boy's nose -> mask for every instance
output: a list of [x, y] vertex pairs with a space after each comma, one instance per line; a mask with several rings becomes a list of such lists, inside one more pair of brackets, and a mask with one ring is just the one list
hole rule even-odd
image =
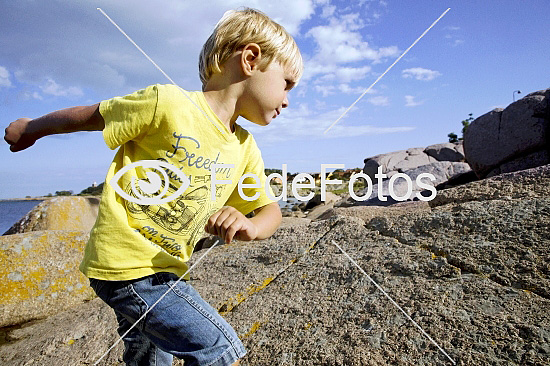
[[285, 97], [282, 103], [282, 108], [284, 108], [288, 107], [289, 103], [288, 98], [285, 94]]

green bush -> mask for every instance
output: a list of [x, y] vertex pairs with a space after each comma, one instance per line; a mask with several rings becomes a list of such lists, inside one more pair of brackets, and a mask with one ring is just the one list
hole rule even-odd
[[468, 118], [464, 120], [461, 121], [462, 127], [462, 137], [459, 138], [454, 132], [452, 132], [447, 135], [449, 139], [449, 142], [454, 143], [459, 142], [457, 141], [463, 140], [465, 132], [469, 126], [472, 121], [474, 120], [473, 115], [474, 114], [470, 113]]

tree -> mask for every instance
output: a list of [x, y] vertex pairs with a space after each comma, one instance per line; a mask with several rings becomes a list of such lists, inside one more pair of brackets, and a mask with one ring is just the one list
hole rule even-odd
[[83, 190], [78, 194], [81, 195], [101, 195], [103, 189], [104, 183], [100, 183], [100, 184], [94, 187], [95, 186], [91, 186]]
[[67, 191], [56, 191], [55, 194], [57, 196], [71, 196], [73, 193], [73, 191], [71, 190]]
[[469, 117], [466, 119], [461, 121], [462, 127], [461, 134], [462, 132], [462, 137], [459, 138], [454, 132], [452, 132], [447, 135], [449, 138], [449, 142], [454, 143], [464, 139], [464, 135], [467, 129], [471, 123], [474, 119], [472, 113], [469, 113]]
[[458, 136], [454, 133], [452, 132], [448, 134], [449, 140], [450, 143], [454, 143], [458, 142]]

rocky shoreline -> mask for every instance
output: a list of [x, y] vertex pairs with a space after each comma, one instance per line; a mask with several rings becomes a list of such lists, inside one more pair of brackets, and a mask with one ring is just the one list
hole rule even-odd
[[[337, 243], [410, 314], [413, 319], [460, 365], [547, 365], [550, 360], [550, 258], [550, 165], [503, 175], [440, 191], [433, 202], [408, 202], [388, 207], [375, 206], [333, 207], [317, 219], [287, 218], [272, 238], [256, 242], [239, 242], [214, 248], [191, 275], [193, 285], [234, 326], [249, 351], [242, 365], [288, 364], [293, 365], [419, 365], [449, 364], [448, 360], [402, 315], [332, 243]], [[78, 303], [42, 320], [10, 328], [0, 349], [0, 360], [6, 364], [43, 364], [74, 365], [94, 362], [117, 338], [114, 315], [98, 298]], [[120, 364], [122, 349], [120, 344], [102, 364]], [[58, 241], [71, 232], [58, 232]]]
[[[406, 150], [405, 162], [393, 162], [382, 155], [370, 160], [392, 174], [431, 171], [442, 173], [436, 197], [428, 202], [416, 200], [381, 205], [373, 200], [352, 204], [348, 197], [331, 196], [332, 202], [311, 201], [289, 212], [295, 217], [284, 217], [282, 225], [270, 239], [216, 246], [191, 273], [191, 283], [234, 327], [248, 351], [240, 365], [444, 365], [453, 363], [392, 304], [347, 255], [394, 299], [413, 320], [459, 365], [550, 365], [550, 165], [539, 145], [549, 141], [539, 136], [534, 148], [526, 142], [501, 157], [476, 164], [468, 160], [472, 150], [466, 149], [464, 158], [476, 169], [466, 172], [462, 160], [454, 163], [434, 161], [415, 167], [412, 160], [424, 162], [419, 149]], [[40, 204], [10, 235], [0, 236], [0, 305], [1, 323], [0, 363], [12, 365], [92, 365], [118, 338], [114, 313], [90, 292], [87, 281], [77, 270], [96, 207], [92, 201], [69, 196]], [[528, 110], [526, 126], [543, 126], [537, 132], [547, 137], [550, 111], [546, 90], [528, 95], [524, 101], [513, 105], [513, 112], [529, 105], [538, 111], [537, 118]], [[119, 343], [100, 365], [122, 365], [123, 346]], [[198, 260], [203, 250], [219, 241], [206, 235], [191, 262]], [[537, 166], [531, 168], [533, 148], [537, 150]], [[511, 168], [513, 160], [514, 172], [501, 173]]]

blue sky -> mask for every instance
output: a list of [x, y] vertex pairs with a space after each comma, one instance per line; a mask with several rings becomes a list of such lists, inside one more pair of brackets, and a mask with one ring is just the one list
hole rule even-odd
[[[321, 164], [344, 164], [346, 168], [362, 167], [364, 158], [381, 153], [445, 142], [450, 131], [460, 132], [460, 122], [471, 113], [477, 117], [496, 107], [504, 107], [512, 102], [513, 90], [520, 90], [522, 95], [549, 87], [550, 38], [546, 36], [550, 21], [550, 5], [547, 0], [429, 1], [425, 0], [345, 1], [324, 0], [188, 1], [49, 1], [43, 2], [23, 0], [3, 3], [0, 15], [0, 124], [4, 127], [19, 117], [35, 117], [66, 107], [91, 104], [153, 84], [168, 82], [95, 8], [101, 7], [182, 87], [189, 90], [200, 90], [197, 66], [198, 52], [217, 21], [226, 10], [242, 6], [257, 7], [285, 26], [294, 36], [304, 56], [306, 69], [303, 80], [290, 94], [290, 106], [266, 128], [241, 119], [239, 123], [253, 133], [262, 152], [266, 167], [280, 169], [284, 162], [290, 172], [318, 172]], [[25, 152], [11, 153], [5, 141], [0, 142], [0, 198], [46, 195], [59, 190], [73, 190], [76, 194], [94, 182], [102, 182], [115, 152], [108, 149], [99, 132], [46, 136]], [[327, 135], [322, 132], [447, 8], [452, 9]]]

